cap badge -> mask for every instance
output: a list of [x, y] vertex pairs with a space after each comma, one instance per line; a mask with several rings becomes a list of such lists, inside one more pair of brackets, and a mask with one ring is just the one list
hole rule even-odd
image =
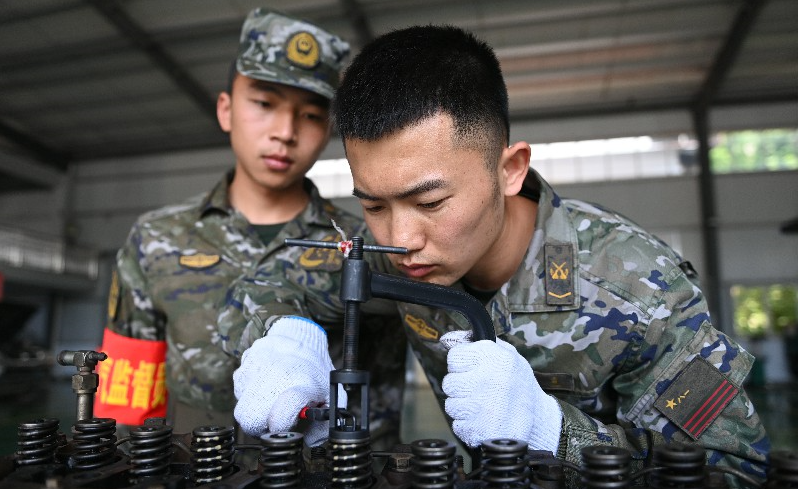
[[295, 34], [289, 39], [286, 45], [286, 57], [291, 63], [301, 68], [308, 69], [312, 69], [319, 63], [320, 57], [320, 50], [318, 41], [312, 34], [303, 31]]

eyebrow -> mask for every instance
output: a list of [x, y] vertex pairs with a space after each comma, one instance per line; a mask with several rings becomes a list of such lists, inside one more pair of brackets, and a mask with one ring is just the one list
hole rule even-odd
[[[446, 187], [446, 183], [443, 179], [439, 179], [434, 179], [426, 180], [408, 189], [393, 195], [391, 197], [401, 200], [430, 191], [440, 189]], [[359, 199], [373, 201], [383, 200], [382, 198], [371, 195], [355, 187], [353, 190], [352, 195]]]
[[261, 92], [275, 93], [276, 94], [283, 97], [285, 96], [282, 90], [270, 82], [259, 80], [253, 79], [250, 86], [254, 89]]
[[[278, 84], [261, 80], [255, 80], [252, 86], [255, 90], [266, 93], [273, 93], [282, 98], [288, 97]], [[317, 106], [326, 110], [329, 106], [329, 100], [320, 95], [310, 91], [296, 87], [303, 92], [304, 103]]]

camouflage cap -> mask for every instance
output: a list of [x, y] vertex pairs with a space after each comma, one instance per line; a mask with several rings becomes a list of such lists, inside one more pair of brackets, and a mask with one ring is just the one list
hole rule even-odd
[[349, 44], [337, 36], [307, 22], [293, 18], [279, 12], [263, 8], [257, 8], [250, 12], [245, 21], [242, 28], [236, 66], [237, 71], [243, 75], [255, 79], [290, 85], [309, 90], [331, 99], [339, 82], [339, 75], [343, 61], [349, 53]]

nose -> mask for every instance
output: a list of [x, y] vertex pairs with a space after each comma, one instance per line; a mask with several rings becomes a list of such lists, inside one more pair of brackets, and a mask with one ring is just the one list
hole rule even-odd
[[271, 129], [271, 137], [287, 144], [292, 143], [296, 141], [296, 125], [297, 117], [293, 110], [287, 109], [274, 111]]
[[421, 220], [414, 216], [410, 212], [394, 211], [390, 222], [390, 241], [393, 246], [408, 248], [408, 252], [419, 251], [424, 247], [426, 237], [425, 228]]

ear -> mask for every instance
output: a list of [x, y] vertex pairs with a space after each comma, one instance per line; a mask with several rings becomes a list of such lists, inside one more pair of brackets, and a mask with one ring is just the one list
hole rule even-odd
[[222, 130], [228, 134], [231, 130], [231, 95], [226, 92], [221, 92], [217, 99], [217, 119]]
[[520, 191], [525, 178], [529, 169], [529, 163], [531, 155], [531, 149], [529, 144], [525, 142], [517, 142], [503, 150], [500, 165], [504, 180], [504, 194], [507, 196], [516, 195]]

